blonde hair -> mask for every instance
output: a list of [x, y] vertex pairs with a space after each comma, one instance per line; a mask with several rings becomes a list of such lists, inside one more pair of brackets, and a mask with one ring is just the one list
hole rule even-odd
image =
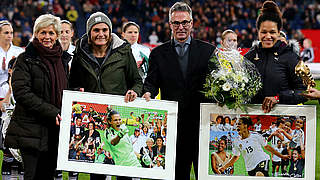
[[145, 143], [150, 142], [154, 143], [154, 139], [150, 138], [149, 138], [145, 141], [147, 142]]
[[11, 23], [10, 22], [6, 20], [2, 20], [1, 22], [0, 20], [0, 33], [2, 31], [2, 27], [5, 25], [8, 25], [12, 27]]
[[51, 14], [45, 14], [40, 16], [36, 19], [33, 30], [33, 34], [39, 33], [40, 29], [47, 27], [51, 25], [53, 25], [54, 29], [58, 36], [59, 38], [61, 34], [61, 22], [60, 18], [55, 16]]
[[227, 35], [228, 34], [232, 33], [233, 34], [238, 35], [232, 30], [228, 29], [224, 31], [221, 36], [221, 40], [224, 41]]

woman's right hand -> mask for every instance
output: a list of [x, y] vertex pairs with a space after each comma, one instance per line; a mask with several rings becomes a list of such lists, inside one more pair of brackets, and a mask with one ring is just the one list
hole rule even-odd
[[300, 94], [307, 98], [312, 99], [320, 99], [320, 91], [314, 88], [310, 88], [308, 92], [309, 93], [304, 93]]
[[59, 126], [60, 124], [60, 122], [62, 119], [59, 113], [56, 117], [56, 125]]

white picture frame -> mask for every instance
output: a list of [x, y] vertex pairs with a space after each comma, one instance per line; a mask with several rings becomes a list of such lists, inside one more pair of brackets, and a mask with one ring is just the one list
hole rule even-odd
[[[239, 180], [256, 179], [260, 180], [261, 179], [290, 180], [294, 179], [305, 180], [315, 179], [315, 165], [316, 143], [316, 105], [277, 105], [273, 108], [271, 112], [265, 114], [261, 109], [261, 105], [247, 105], [247, 112], [244, 112], [239, 109], [235, 110], [230, 110], [225, 106], [221, 107], [216, 104], [203, 103], [201, 106], [200, 134], [199, 165], [199, 171], [198, 176], [200, 180], [218, 180], [235, 179]], [[269, 177], [258, 177], [239, 174], [237, 175], [222, 175], [214, 174], [212, 168], [210, 173], [211, 163], [211, 153], [217, 149], [211, 150], [209, 146], [217, 141], [210, 139], [219, 130], [217, 130], [209, 126], [213, 118], [219, 115], [226, 116], [233, 117], [231, 116], [237, 117], [244, 116], [257, 117], [257, 119], [269, 117], [278, 117], [289, 118], [290, 116], [295, 117], [306, 117], [304, 122], [305, 128], [304, 132], [305, 134], [305, 164], [303, 177], [299, 178], [291, 177], [271, 177], [271, 174], [269, 172]], [[230, 137], [234, 134], [230, 133]], [[269, 167], [271, 170], [272, 166]]]
[[[65, 90], [63, 93], [62, 108], [62, 120], [60, 125], [59, 148], [58, 154], [57, 169], [60, 170], [90, 173], [134, 177], [158, 179], [174, 179], [175, 165], [176, 143], [177, 121], [178, 102], [159, 100], [151, 100], [147, 103], [145, 99], [138, 98], [132, 102], [124, 103], [124, 96], [111, 95], [103, 94], [74, 91], [69, 91]], [[141, 111], [152, 110], [167, 111], [166, 136], [166, 141], [165, 164], [163, 169], [149, 168], [124, 166], [108, 164], [104, 164], [84, 161], [73, 160], [69, 160], [69, 144], [71, 140], [70, 129], [71, 131], [72, 110], [73, 102], [78, 102], [84, 104], [93, 104], [99, 106], [109, 105], [113, 107], [123, 108], [128, 110], [133, 109]], [[129, 123], [129, 119], [120, 113], [123, 118], [127, 118], [126, 122]]]

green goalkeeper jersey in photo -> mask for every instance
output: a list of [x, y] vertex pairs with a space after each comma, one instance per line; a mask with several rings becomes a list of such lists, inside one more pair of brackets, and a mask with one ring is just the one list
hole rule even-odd
[[119, 134], [121, 130], [119, 131], [115, 130], [114, 128], [110, 127], [106, 134], [107, 142], [110, 148], [111, 152], [111, 154], [115, 162], [115, 165], [127, 166], [140, 167], [141, 167], [141, 165], [134, 152], [132, 144], [129, 137], [127, 133], [121, 138], [118, 144], [114, 145], [111, 144], [111, 140], [114, 138]]

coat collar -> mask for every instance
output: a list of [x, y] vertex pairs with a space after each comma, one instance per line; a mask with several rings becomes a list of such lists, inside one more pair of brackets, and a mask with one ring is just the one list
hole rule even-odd
[[177, 53], [175, 49], [175, 44], [174, 39], [171, 39], [170, 43], [166, 46], [166, 48], [163, 53], [164, 53], [165, 56], [167, 61], [174, 61], [175, 66], [180, 68], [179, 69], [176, 71], [179, 72], [181, 81], [186, 83], [190, 76], [190, 74], [197, 65], [198, 67], [197, 58], [197, 53], [199, 52], [197, 46], [197, 41], [195, 41], [191, 36], [190, 41], [190, 43], [189, 48], [190, 48], [189, 52], [189, 56], [187, 70], [187, 74], [186, 79], [183, 78], [182, 71], [181, 71]]
[[[185, 44], [189, 44], [190, 46], [191, 40], [191, 36], [189, 36], [187, 40], [184, 42], [183, 43], [179, 42], [175, 39], [173, 39], [173, 43], [175, 47], [176, 46], [179, 44], [184, 45]], [[182, 45], [182, 47], [183, 47], [183, 46]]]
[[262, 51], [275, 53], [279, 55], [283, 53], [283, 51], [285, 51], [288, 47], [288, 45], [287, 45], [283, 42], [279, 40], [278, 40], [272, 48], [262, 48], [262, 43], [259, 41], [255, 40], [252, 45], [252, 48], [258, 50], [256, 51], [260, 52]]

